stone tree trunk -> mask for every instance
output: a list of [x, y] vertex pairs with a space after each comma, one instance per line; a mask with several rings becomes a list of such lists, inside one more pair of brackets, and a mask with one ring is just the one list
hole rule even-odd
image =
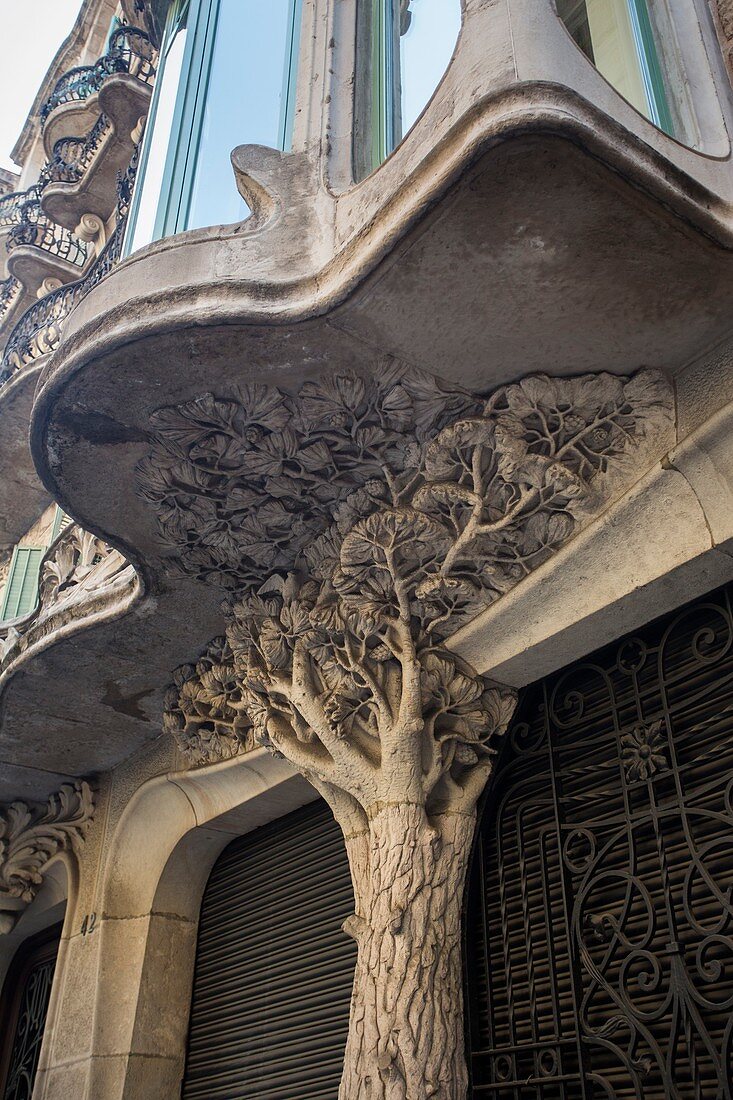
[[156, 509], [171, 568], [238, 593], [227, 606], [227, 637], [216, 640], [196, 665], [180, 669], [168, 700], [167, 725], [193, 763], [206, 762], [256, 742], [278, 751], [306, 776], [329, 802], [346, 838], [356, 904], [346, 928], [359, 945], [341, 1100], [463, 1100], [466, 1091], [460, 953], [461, 908], [478, 798], [490, 774], [495, 740], [507, 728], [515, 695], [492, 686], [447, 649], [446, 638], [509, 591], [577, 533], [604, 506], [621, 495], [673, 440], [672, 392], [661, 374], [643, 370], [627, 380], [606, 374], [568, 379], [534, 376], [479, 396], [390, 359], [379, 361], [369, 378], [348, 370], [305, 381], [296, 396], [250, 383], [221, 398], [208, 393], [153, 414], [153, 451], [139, 466], [141, 495]]
[[347, 839], [357, 910], [344, 927], [357, 941], [358, 955], [341, 1094], [342, 1099], [422, 1100], [465, 1097], [467, 1077], [464, 1055], [461, 950], [461, 913], [468, 855], [474, 830], [473, 814], [445, 814], [429, 820], [423, 806], [402, 803], [381, 807], [370, 820], [367, 831]]
[[[377, 669], [364, 652], [350, 664], [354, 683], [362, 683], [373, 720], [362, 725], [336, 725], [323, 704], [323, 666], [316, 666], [310, 648], [296, 641], [290, 675], [269, 672], [270, 703], [264, 719], [269, 743], [303, 772], [328, 801], [344, 834], [354, 887], [355, 911], [343, 926], [359, 947], [340, 1100], [460, 1100], [466, 1095], [467, 1077], [464, 1049], [461, 950], [461, 918], [467, 866], [474, 832], [477, 800], [492, 768], [488, 739], [504, 730], [514, 705], [513, 695], [487, 687], [478, 676], [446, 655], [420, 655], [406, 612], [381, 635], [391, 656]], [[470, 719], [459, 710], [471, 706]]]

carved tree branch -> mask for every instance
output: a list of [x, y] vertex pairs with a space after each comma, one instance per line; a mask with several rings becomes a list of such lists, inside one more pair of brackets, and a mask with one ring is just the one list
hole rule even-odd
[[382, 363], [374, 380], [347, 373], [304, 385], [296, 399], [264, 386], [247, 387], [225, 400], [208, 395], [155, 414], [153, 452], [140, 471], [142, 493], [158, 511], [161, 535], [171, 549], [170, 567], [236, 591], [229, 606], [227, 638], [214, 643], [197, 664], [179, 672], [168, 702], [167, 724], [194, 763], [240, 750], [255, 741], [275, 748], [305, 774], [328, 802], [345, 835], [355, 893], [355, 914], [347, 926], [359, 947], [341, 1100], [457, 1100], [465, 1094], [460, 967], [460, 907], [478, 800], [491, 772], [494, 746], [510, 720], [515, 696], [486, 682], [445, 648], [445, 637], [518, 583], [630, 484], [669, 443], [672, 401], [665, 381], [652, 371], [624, 379], [603, 375], [564, 380], [534, 376], [483, 399], [392, 362]]

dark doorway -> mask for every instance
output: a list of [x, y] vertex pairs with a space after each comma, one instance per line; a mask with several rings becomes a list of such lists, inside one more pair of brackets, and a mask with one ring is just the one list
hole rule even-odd
[[355, 944], [340, 927], [353, 910], [354, 900], [343, 836], [326, 804], [320, 801], [242, 837], [227, 847], [213, 868], [202, 902], [185, 1077], [181, 1097], [189, 1100], [336, 1100], [341, 1076], [356, 952]]
[[27, 940], [19, 949], [8, 971], [0, 1002], [0, 1097], [4, 1100], [30, 1100], [33, 1091], [48, 1010], [62, 928], [60, 923]]

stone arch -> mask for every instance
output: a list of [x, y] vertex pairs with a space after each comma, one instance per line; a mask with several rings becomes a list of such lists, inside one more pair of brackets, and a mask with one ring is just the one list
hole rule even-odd
[[68, 979], [64, 1011], [71, 1014], [77, 1034], [87, 1034], [87, 1050], [72, 1065], [65, 1056], [46, 1068], [42, 1100], [64, 1095], [141, 1100], [152, 1095], [171, 1100], [178, 1096], [183, 1069], [200, 901], [212, 866], [223, 848], [233, 839], [315, 799], [315, 791], [285, 763], [260, 750], [197, 771], [159, 776], [145, 783], [130, 800], [111, 838], [95, 931], [86, 937], [74, 936], [70, 966], [87, 1021], [81, 1024]]
[[21, 914], [11, 931], [0, 937], [0, 987], [1, 989], [8, 969], [20, 946], [31, 937], [60, 922], [64, 923], [64, 935], [68, 935], [67, 923], [77, 889], [78, 874], [75, 859], [67, 852], [58, 852], [44, 871], [44, 881], [35, 898]]

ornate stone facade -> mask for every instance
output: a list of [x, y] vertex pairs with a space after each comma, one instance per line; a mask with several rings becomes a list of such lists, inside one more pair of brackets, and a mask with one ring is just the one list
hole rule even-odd
[[[289, 1096], [335, 1097], [342, 1068], [341, 1100], [467, 1100], [465, 1050], [496, 1092], [572, 1090], [593, 1029], [600, 1042], [613, 1014], [574, 994], [585, 943], [565, 807], [578, 791], [559, 778], [557, 807], [545, 805], [532, 737], [522, 807], [556, 839], [527, 856], [527, 817], [509, 806], [518, 844], [490, 831], [516, 744], [507, 726], [520, 693], [533, 684], [550, 710], [555, 676], [606, 646], [610, 669], [621, 637], [733, 580], [733, 346], [730, 342], [733, 108], [707, 0], [650, 3], [650, 29], [634, 41], [662, 71], [634, 100], [595, 65], [585, 32], [552, 1], [298, 2], [288, 33], [286, 142], [215, 149], [207, 139], [264, 140], [262, 110], [250, 130], [240, 51], [215, 50], [219, 0], [192, 5], [187, 37], [159, 39], [168, 4], [121, 0], [123, 18], [144, 26], [168, 58], [163, 106], [179, 74], [197, 102], [163, 133], [166, 111], [147, 113], [153, 64], [104, 68], [116, 0], [89, 0], [53, 63], [19, 141], [21, 197], [46, 180], [35, 207], [88, 257], [84, 273], [32, 243], [8, 252], [0, 391], [0, 543], [24, 547], [34, 571], [51, 534], [31, 535], [38, 515], [58, 500], [98, 534], [68, 529], [42, 559], [37, 610], [0, 630], [0, 931], [0, 982], [19, 948], [67, 914], [33, 1092], [39, 1100], [162, 1100], [223, 1089], [224, 1060], [240, 1091], [274, 1088]], [[673, 690], [713, 709], [714, 739], [687, 728], [691, 754], [677, 763], [644, 680], [603, 719], [607, 753], [567, 751], [574, 769], [611, 771], [632, 791], [627, 818], [658, 789], [663, 813], [675, 776], [707, 771], [728, 802], [730, 791], [711, 746], [729, 734], [726, 705], [711, 704], [705, 680], [714, 643], [691, 624], [700, 662]], [[684, 878], [673, 869], [659, 926], [659, 967], [697, 967], [703, 999], [733, 992], [721, 941], [683, 958], [691, 939], [668, 935]], [[708, 1096], [712, 1050], [729, 1050], [730, 1022], [721, 1008], [714, 1045], [699, 1045], [672, 1006], [668, 1031], [685, 1074], [674, 1087]], [[474, 924], [498, 954], [496, 998], [463, 1042], [463, 965], [485, 981], [490, 969], [461, 953]], [[326, 872], [340, 845], [308, 843], [299, 816], [320, 793], [341, 826], [353, 883], [340, 859], [339, 907]], [[652, 1089], [646, 1047], [628, 1042], [625, 1016], [609, 1044], [623, 1051], [609, 1089]], [[343, 982], [317, 955], [325, 939], [357, 962], [346, 1058]], [[216, 1011], [197, 1031], [198, 977], [217, 935]], [[591, 961], [606, 952], [616, 893], [591, 898]], [[619, 991], [650, 1005], [656, 993], [621, 952], [610, 961]], [[294, 980], [276, 1012], [258, 1004], [267, 959]], [[197, 149], [161, 189], [148, 148]], [[729, 889], [725, 851], [700, 838], [701, 870]], [[423, 53], [422, 25], [446, 14], [442, 67]], [[463, 888], [473, 852], [476, 890], [501, 898], [498, 916], [476, 911]], [[517, 1012], [515, 958], [528, 945], [529, 1012]], [[269, 1056], [277, 1087], [253, 1069], [244, 1035]], [[594, 775], [580, 777], [591, 811], [610, 812]], [[228, 954], [239, 920], [252, 983]], [[718, 30], [729, 62], [730, 2], [720, 0]], [[306, 915], [304, 869], [316, 877], [314, 926]], [[230, 854], [263, 845], [234, 881]], [[206, 918], [223, 868], [223, 920]], [[5, 201], [0, 233], [8, 235], [21, 201]], [[489, 887], [508, 868], [525, 893]], [[424, 75], [424, 99], [407, 102], [413, 74]], [[280, 843], [295, 836], [292, 884]], [[551, 909], [545, 888], [557, 878], [561, 909]], [[217, 124], [198, 140], [199, 107]], [[201, 198], [217, 200], [182, 233]], [[103, 810], [92, 821], [91, 775]], [[163, 200], [148, 228], [148, 196]], [[472, 841], [484, 794], [481, 845]], [[331, 1052], [328, 1086], [318, 1044]], [[630, 924], [645, 922], [622, 896]], [[568, 774], [554, 749], [549, 768]]]
[[59, 535], [44, 558], [39, 577], [39, 593], [37, 606], [22, 620], [0, 629], [0, 675], [5, 672], [32, 646], [38, 645], [56, 629], [77, 619], [81, 620], [104, 603], [107, 596], [114, 599], [135, 585], [134, 569], [121, 554], [95, 535], [72, 523]]

